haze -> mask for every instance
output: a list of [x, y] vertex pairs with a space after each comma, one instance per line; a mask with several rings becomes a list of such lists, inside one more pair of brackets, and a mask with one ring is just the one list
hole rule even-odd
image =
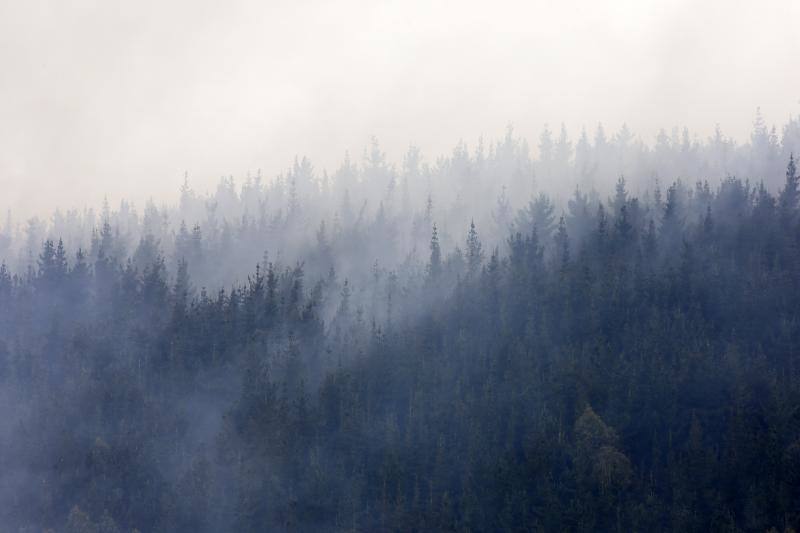
[[541, 2], [236, 1], [0, 0], [0, 532], [109, 533], [416, 532], [535, 531], [800, 532], [800, 2], [683, 1]]
[[174, 203], [184, 170], [197, 190], [209, 190], [222, 174], [241, 177], [260, 168], [267, 178], [285, 170], [296, 155], [308, 155], [317, 169], [334, 169], [347, 149], [357, 158], [374, 134], [392, 161], [398, 162], [410, 143], [416, 143], [430, 160], [447, 151], [461, 138], [472, 145], [480, 136], [499, 137], [509, 122], [524, 136], [534, 140], [545, 123], [556, 130], [563, 121], [574, 138], [584, 125], [591, 131], [599, 121], [615, 131], [623, 122], [650, 144], [659, 127], [686, 126], [700, 138], [709, 135], [718, 122], [725, 134], [744, 141], [748, 137], [756, 107], [760, 107], [768, 123], [781, 123], [800, 110], [800, 39], [797, 29], [800, 7], [797, 2], [615, 2], [613, 7], [593, 2], [304, 2], [168, 2], [33, 1], [0, 3], [0, 188], [0, 207], [19, 214], [44, 213], [57, 206], [97, 205], [106, 194], [112, 202], [128, 197], [140, 205], [149, 196]]

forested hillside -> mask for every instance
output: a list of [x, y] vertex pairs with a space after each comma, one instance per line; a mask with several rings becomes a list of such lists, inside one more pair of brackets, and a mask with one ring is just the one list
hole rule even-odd
[[[430, 167], [412, 148], [401, 172], [389, 165], [375, 143], [360, 166], [348, 161], [330, 181], [301, 159], [288, 175], [266, 185], [254, 177], [239, 192], [227, 178], [214, 195], [203, 197], [185, 184], [177, 208], [148, 207], [141, 218], [129, 204], [97, 214], [72, 212], [4, 232], [0, 295], [0, 526], [4, 531], [92, 533], [170, 531], [789, 531], [800, 528], [800, 181], [791, 150], [796, 121], [785, 127], [783, 143], [758, 120], [751, 144], [730, 148], [728, 164], [712, 158], [714, 145], [659, 139], [672, 151], [662, 152], [618, 135], [606, 145], [604, 135], [572, 145], [543, 135], [535, 161], [512, 134], [485, 151], [463, 147]], [[639, 153], [635, 163], [618, 156]]]

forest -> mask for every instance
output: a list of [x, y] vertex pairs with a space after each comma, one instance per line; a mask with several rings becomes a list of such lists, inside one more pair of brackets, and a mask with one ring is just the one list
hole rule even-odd
[[738, 144], [718, 130], [707, 140], [676, 129], [647, 144], [624, 127], [614, 133], [584, 131], [576, 142], [545, 127], [533, 151], [511, 128], [496, 142], [459, 143], [451, 154], [429, 161], [412, 145], [399, 165], [389, 161], [376, 140], [329, 175], [301, 157], [280, 177], [223, 177], [212, 193], [196, 192], [187, 174], [174, 204], [149, 202], [140, 213], [132, 203], [54, 212], [46, 218], [16, 220], [10, 212], [0, 231], [0, 523], [1, 531], [70, 533], [276, 531], [324, 532], [531, 531], [794, 531], [800, 529], [800, 173], [800, 118], [770, 129], [758, 113], [749, 142]]

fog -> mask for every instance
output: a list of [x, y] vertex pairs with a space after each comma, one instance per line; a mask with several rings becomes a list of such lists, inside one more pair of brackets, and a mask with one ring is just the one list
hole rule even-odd
[[508, 123], [533, 146], [545, 122], [554, 130], [563, 122], [574, 139], [584, 125], [591, 133], [600, 121], [612, 132], [626, 123], [645, 143], [653, 143], [659, 128], [686, 127], [701, 140], [712, 134], [717, 123], [726, 135], [746, 142], [758, 106], [769, 124], [779, 124], [800, 111], [800, 36], [797, 31], [800, 8], [796, 2], [541, 2], [224, 2], [31, 1], [0, 4], [0, 208], [23, 215], [44, 214], [56, 207], [99, 206], [106, 194], [114, 205], [123, 197], [142, 206], [147, 198], [172, 202], [186, 170], [198, 191], [213, 190], [220, 176], [262, 172], [268, 179], [289, 168], [295, 155], [308, 156], [317, 168], [333, 171], [347, 150], [358, 156], [374, 134], [397, 166], [411, 142], [432, 158], [449, 151], [461, 138], [474, 146], [480, 136], [501, 138]]
[[0, 4], [0, 230], [0, 531], [21, 533], [563, 531], [800, 531], [800, 89], [799, 9], [790, 2], [752, 4], [705, 2], [524, 3], [294, 2], [50, 3]]

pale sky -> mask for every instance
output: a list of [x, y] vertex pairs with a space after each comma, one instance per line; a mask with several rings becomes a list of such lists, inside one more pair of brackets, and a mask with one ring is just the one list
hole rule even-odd
[[800, 2], [796, 1], [493, 1], [349, 1], [305, 2], [166, 0], [0, 0], [0, 207], [23, 214], [99, 203], [106, 193], [113, 205], [124, 195], [141, 207], [147, 196], [174, 203], [184, 170], [200, 192], [213, 188], [222, 174], [239, 178], [260, 168], [269, 178], [289, 167], [295, 155], [308, 155], [318, 169], [335, 170], [347, 149], [357, 159], [372, 135], [377, 136], [392, 161], [399, 162], [410, 142], [420, 146], [430, 162], [462, 139], [471, 145], [483, 134], [488, 140], [501, 136], [509, 122], [534, 145], [545, 121], [556, 131], [563, 121], [574, 137], [584, 125], [592, 132], [599, 120], [613, 133], [623, 122], [649, 143], [660, 127], [684, 126], [704, 137], [719, 123], [725, 134], [746, 140], [758, 105], [768, 123], [780, 124], [800, 111]]

